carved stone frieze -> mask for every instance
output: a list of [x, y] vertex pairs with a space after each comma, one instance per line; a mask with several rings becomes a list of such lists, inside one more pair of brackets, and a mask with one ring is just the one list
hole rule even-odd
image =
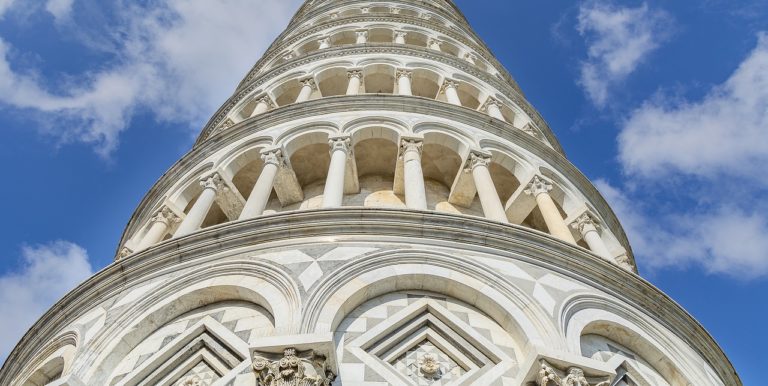
[[257, 386], [329, 386], [337, 376], [330, 369], [324, 356], [316, 355], [310, 352], [300, 357], [296, 349], [292, 348], [285, 349], [282, 357], [276, 360], [272, 360], [268, 358], [260, 356], [254, 357], [252, 366], [257, 376]]
[[578, 367], [570, 367], [564, 370], [557, 369], [545, 360], [541, 359], [540, 368], [536, 381], [536, 386], [610, 386], [611, 382], [611, 378], [602, 381], [588, 380], [583, 370]]

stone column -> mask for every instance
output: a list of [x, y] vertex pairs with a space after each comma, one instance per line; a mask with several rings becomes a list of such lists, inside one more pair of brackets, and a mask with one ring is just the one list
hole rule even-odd
[[579, 231], [592, 252], [606, 259], [611, 259], [610, 254], [598, 231], [599, 224], [588, 211], [577, 218], [571, 225], [572, 228]]
[[398, 91], [399, 95], [404, 95], [409, 96], [413, 95], [411, 86], [412, 72], [405, 69], [398, 69], [396, 73], [398, 84]]
[[501, 102], [493, 98], [489, 98], [485, 104], [485, 108], [489, 116], [506, 122], [506, 121], [501, 111], [501, 107], [503, 106]]
[[407, 32], [403, 31], [395, 31], [394, 34], [394, 42], [397, 44], [406, 44], [405, 37], [407, 36]]
[[326, 38], [328, 37], [318, 40], [320, 50], [329, 48], [331, 46], [330, 42], [330, 38]]
[[570, 231], [566, 225], [558, 209], [549, 193], [553, 188], [552, 184], [543, 177], [535, 176], [528, 186], [524, 193], [534, 196], [538, 206], [544, 218], [546, 224], [549, 230], [550, 234], [564, 241], [574, 244], [576, 243]]
[[331, 156], [331, 160], [324, 190], [322, 208], [334, 208], [342, 206], [344, 192], [344, 188], [347, 160], [350, 154], [351, 144], [351, 138], [348, 136], [329, 137], [329, 141]]
[[164, 206], [156, 212], [150, 221], [150, 227], [136, 248], [137, 252], [143, 250], [162, 241], [173, 223], [180, 221], [179, 217], [169, 208]]
[[367, 43], [368, 39], [368, 34], [370, 33], [366, 30], [357, 30], [359, 31], [355, 31], [356, 35], [356, 43], [359, 44], [363, 44]]
[[362, 71], [357, 70], [348, 71], [348, 87], [345, 95], [358, 95], [362, 83], [362, 79], [363, 75]]
[[239, 220], [244, 220], [262, 215], [267, 205], [274, 186], [274, 182], [279, 170], [284, 164], [281, 149], [273, 149], [262, 153], [261, 157], [264, 162], [264, 166], [258, 179], [253, 188], [239, 217]]
[[401, 156], [403, 160], [404, 176], [404, 185], [406, 204], [407, 208], [422, 210], [426, 210], [427, 206], [425, 186], [421, 161], [421, 155], [423, 147], [423, 140], [419, 138], [403, 138], [401, 141]]
[[459, 106], [462, 106], [462, 104], [458, 94], [458, 89], [459, 83], [453, 80], [447, 79], [444, 83], [443, 88], [443, 92], [445, 93], [448, 103]]
[[443, 42], [437, 39], [431, 38], [428, 41], [428, 45], [430, 49], [432, 49], [436, 51], [442, 51], [441, 48]]
[[296, 100], [296, 103], [304, 102], [309, 100], [312, 94], [317, 88], [316, 84], [314, 79], [305, 79], [301, 81], [302, 87], [300, 92]]
[[174, 237], [179, 237], [187, 235], [199, 230], [202, 224], [216, 199], [217, 193], [223, 184], [221, 176], [216, 172], [201, 179], [200, 183], [203, 189], [195, 203], [180, 225]]
[[471, 171], [475, 185], [483, 210], [484, 214], [487, 219], [501, 222], [508, 223], [507, 216], [489, 171], [488, 166], [490, 163], [490, 156], [475, 153], [471, 153], [468, 162], [468, 169]]
[[264, 96], [266, 97], [263, 97], [258, 101], [256, 106], [250, 116], [251, 117], [253, 117], [257, 115], [262, 114], [266, 112], [272, 107], [272, 103], [268, 96]]

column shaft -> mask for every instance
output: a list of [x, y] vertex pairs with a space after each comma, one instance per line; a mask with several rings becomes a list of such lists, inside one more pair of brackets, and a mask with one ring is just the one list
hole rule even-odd
[[484, 213], [485, 217], [491, 220], [508, 223], [508, 219], [502, 203], [496, 189], [489, 171], [488, 166], [490, 159], [479, 156], [475, 154], [470, 154], [470, 166], [473, 178]]
[[412, 73], [408, 71], [402, 70], [397, 71], [398, 85], [398, 91], [399, 95], [404, 95], [409, 96], [413, 95], [412, 92], [411, 79]]
[[488, 115], [494, 118], [504, 121], [506, 121], [502, 113], [499, 105], [498, 102], [492, 101], [490, 101], [487, 105], [487, 109]]
[[404, 185], [406, 204], [407, 208], [422, 210], [426, 210], [427, 206], [425, 186], [421, 161], [422, 142], [413, 140], [403, 140], [402, 145], [402, 152], [404, 167]]
[[140, 251], [145, 249], [161, 241], [168, 231], [169, 225], [168, 221], [164, 219], [153, 219], [152, 226], [151, 224], [150, 228], [144, 236], [139, 244], [136, 248], [136, 251]]
[[459, 106], [462, 106], [462, 104], [458, 94], [458, 86], [457, 82], [448, 80], [444, 86], [444, 90], [448, 103]]
[[267, 205], [273, 189], [275, 180], [282, 162], [280, 151], [277, 151], [265, 154], [261, 158], [266, 162], [257, 181], [253, 188], [239, 217], [240, 221], [262, 215]]
[[349, 80], [346, 95], [358, 95], [361, 86], [362, 72], [358, 71], [349, 71], [348, 76]]
[[349, 152], [349, 145], [350, 139], [347, 137], [336, 137], [329, 140], [331, 148], [331, 160], [324, 190], [322, 208], [330, 208], [341, 207], [343, 202], [343, 197], [347, 160]]
[[600, 256], [610, 260], [611, 256], [598, 231], [598, 227], [599, 225], [594, 216], [590, 212], [586, 212], [579, 217], [570, 225], [575, 229], [579, 231], [592, 252]]
[[296, 100], [296, 103], [304, 102], [309, 100], [316, 86], [313, 80], [309, 79], [302, 82], [302, 87], [298, 96]]
[[399, 31], [396, 31], [395, 33], [395, 37], [394, 42], [397, 44], [406, 44], [406, 42], [405, 38], [407, 34], [407, 33]]
[[535, 196], [537, 203], [550, 233], [552, 235], [564, 241], [574, 244], [576, 243], [570, 231], [566, 225], [558, 209], [549, 193], [541, 193]]
[[250, 116], [251, 117], [267, 112], [269, 108], [269, 103], [266, 98], [262, 98], [257, 104]]
[[187, 235], [199, 230], [202, 224], [216, 199], [218, 189], [221, 182], [221, 177], [216, 174], [202, 181], [203, 190], [195, 203], [180, 225], [174, 236], [179, 237]]
[[368, 37], [368, 31], [356, 31], [357, 38], [356, 39], [356, 43], [359, 44], [363, 44], [367, 43]]

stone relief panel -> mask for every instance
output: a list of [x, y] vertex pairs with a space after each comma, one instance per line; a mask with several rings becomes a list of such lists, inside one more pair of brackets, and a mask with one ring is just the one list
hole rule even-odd
[[516, 341], [494, 321], [475, 308], [458, 300], [432, 293], [416, 291], [392, 293], [367, 301], [350, 313], [341, 323], [336, 332], [335, 339], [344, 351], [340, 361], [340, 377], [342, 382], [358, 385], [459, 385], [473, 380], [489, 385], [502, 385], [505, 380], [512, 381], [518, 369], [516, 349]]

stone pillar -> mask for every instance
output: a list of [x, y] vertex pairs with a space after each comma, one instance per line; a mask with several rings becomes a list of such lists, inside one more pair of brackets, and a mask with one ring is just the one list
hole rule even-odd
[[334, 208], [342, 206], [344, 192], [344, 188], [347, 160], [350, 155], [351, 143], [351, 138], [348, 136], [329, 137], [329, 141], [331, 156], [331, 160], [324, 190], [322, 208]]
[[169, 208], [166, 206], [162, 206], [150, 220], [150, 227], [136, 248], [137, 252], [143, 250], [162, 241], [173, 223], [180, 221], [179, 217]]
[[572, 234], [566, 225], [558, 209], [549, 193], [553, 188], [552, 184], [544, 178], [536, 175], [526, 188], [525, 193], [534, 196], [551, 235], [569, 243], [576, 244]]
[[501, 222], [508, 223], [507, 216], [489, 171], [488, 166], [490, 163], [490, 156], [475, 153], [471, 153], [468, 162], [468, 169], [471, 171], [475, 185], [483, 210], [484, 214], [487, 219]]
[[462, 106], [462, 104], [458, 94], [458, 82], [453, 80], [447, 79], [444, 83], [443, 88], [443, 92], [445, 93], [448, 103], [459, 106]]
[[398, 69], [396, 73], [398, 84], [398, 91], [399, 95], [404, 95], [409, 96], [413, 95], [411, 86], [412, 72], [405, 69]]
[[394, 42], [397, 44], [406, 44], [405, 36], [406, 37], [407, 36], [407, 32], [403, 31], [395, 31], [394, 34]]
[[421, 155], [423, 147], [423, 140], [419, 138], [403, 138], [400, 145], [401, 147], [400, 153], [403, 160], [404, 174], [404, 185], [406, 204], [407, 208], [422, 210], [427, 210], [426, 193], [421, 161]]
[[268, 96], [264, 96], [266, 97], [263, 97], [258, 101], [256, 106], [250, 116], [251, 117], [253, 117], [257, 115], [262, 114], [266, 112], [272, 107], [272, 103]]
[[359, 94], [360, 86], [361, 88], [363, 74], [362, 71], [356, 70], [348, 71], [348, 87], [345, 95], [355, 95]]
[[485, 104], [485, 108], [489, 116], [507, 122], [503, 115], [501, 111], [501, 107], [503, 106], [501, 102], [493, 98], [488, 98]]
[[199, 230], [215, 200], [218, 192], [223, 183], [221, 176], [216, 172], [201, 179], [200, 183], [203, 189], [195, 203], [180, 225], [174, 237], [179, 237], [187, 235]]
[[602, 257], [610, 260], [611, 258], [610, 254], [598, 231], [599, 224], [595, 219], [595, 217], [588, 212], [585, 212], [576, 219], [571, 225], [572, 228], [579, 231], [592, 252]]
[[326, 38], [328, 37], [318, 40], [320, 50], [329, 48], [331, 46], [330, 42], [330, 38]]
[[366, 30], [357, 30], [359, 31], [355, 31], [356, 35], [356, 43], [359, 44], [363, 44], [367, 43], [368, 39], [368, 34], [370, 33]]
[[262, 153], [261, 157], [264, 162], [264, 166], [239, 217], [239, 220], [244, 220], [262, 215], [267, 205], [274, 186], [274, 182], [279, 170], [284, 164], [281, 149], [273, 149]]
[[437, 39], [431, 38], [428, 41], [428, 45], [430, 49], [432, 49], [436, 51], [442, 51], [441, 48], [443, 42]]
[[305, 79], [301, 81], [302, 87], [300, 92], [296, 100], [296, 103], [304, 102], [309, 100], [312, 94], [317, 88], [316, 84], [314, 79]]

